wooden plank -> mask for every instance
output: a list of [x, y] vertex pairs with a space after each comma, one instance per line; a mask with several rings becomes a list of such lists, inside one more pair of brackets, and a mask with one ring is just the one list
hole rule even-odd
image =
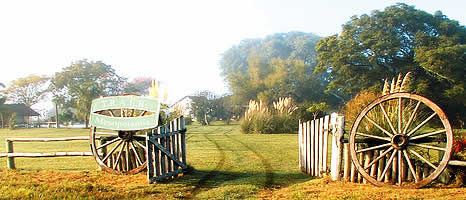
[[323, 153], [323, 169], [327, 174], [328, 168], [328, 164], [327, 166], [328, 158], [328, 143], [329, 125], [329, 115], [326, 115], [324, 119], [324, 130]]
[[311, 170], [311, 160], [312, 156], [311, 151], [311, 130], [309, 127], [311, 126], [311, 122], [309, 121], [307, 121], [305, 126], [304, 129], [304, 160], [306, 172], [308, 175], [312, 175]]
[[[362, 166], [364, 164], [363, 160], [365, 156], [365, 153], [367, 152], [362, 152], [364, 153], [360, 153], [359, 156], [359, 161]], [[357, 177], [357, 182], [360, 183], [362, 182], [363, 178], [361, 174], [361, 172], [360, 174], [358, 170]]]
[[323, 177], [323, 158], [324, 157], [323, 150], [324, 145], [323, 142], [323, 135], [324, 131], [323, 128], [324, 118], [320, 118], [319, 121], [319, 156], [318, 171], [318, 175], [319, 177]]
[[151, 178], [154, 177], [154, 165], [151, 164], [154, 162], [153, 151], [153, 146], [151, 143], [149, 138], [150, 134], [148, 131], [146, 134], [146, 145], [147, 149], [146, 153], [147, 163], [147, 180], [150, 184], [151, 182]]
[[167, 149], [161, 145], [157, 143], [153, 143], [156, 147], [162, 151], [167, 157], [176, 162], [177, 162], [177, 164], [183, 167], [185, 167], [185, 164], [176, 159], [173, 155], [169, 153], [168, 149]]
[[[181, 161], [182, 161], [181, 159], [181, 155], [180, 151], [181, 141], [180, 134], [176, 134], [176, 138], [177, 144], [176, 143], [177, 158]], [[179, 128], [181, 127], [180, 122], [181, 122], [180, 118], [177, 118], [177, 129], [178, 131], [182, 129]]]
[[350, 182], [355, 182], [353, 183], [357, 182], [357, 175], [356, 168], [352, 162], [351, 163], [350, 178]]
[[315, 146], [314, 148], [315, 142], [314, 143], [315, 137], [315, 120], [311, 120], [313, 121], [310, 121], [310, 129], [307, 131], [311, 134], [308, 135], [307, 141], [310, 154], [309, 153], [310, 159], [306, 162], [308, 162], [308, 165], [309, 175], [314, 176], [315, 176], [315, 172], [314, 174], [315, 169], [314, 165], [315, 161]]
[[[370, 176], [375, 177], [377, 177], [378, 162], [374, 163], [371, 167], [370, 172]], [[380, 151], [376, 150], [372, 152], [374, 153], [373, 154], [371, 160], [371, 161], [377, 158], [379, 154], [379, 152]]]
[[49, 142], [62, 141], [66, 141], [85, 140], [90, 140], [90, 137], [88, 136], [75, 136], [77, 137], [72, 137], [54, 138], [8, 138], [4, 139], [7, 141], [22, 142]]
[[181, 132], [181, 149], [182, 157], [182, 161], [187, 167], [186, 154], [186, 138], [185, 133], [186, 135], [185, 129], [186, 131], [184, 118], [182, 115], [180, 118], [180, 129], [184, 131]]
[[298, 122], [298, 153], [299, 151], [298, 156], [298, 166], [302, 173], [303, 170], [302, 163], [302, 152], [303, 154], [302, 149], [302, 124], [300, 119]]
[[349, 143], [345, 143], [342, 145], [344, 145], [343, 149], [344, 149], [343, 157], [344, 167], [343, 171], [344, 171], [343, 175], [343, 179], [347, 181], [349, 181], [350, 175], [351, 166], [352, 164], [350, 154], [349, 147]]
[[15, 152], [11, 153], [2, 153], [1, 152], [0, 157], [6, 157], [10, 158], [17, 157], [54, 157], [73, 156], [93, 156], [92, 152], [57, 152], [39, 153], [32, 153]]
[[[366, 168], [372, 160], [372, 151], [368, 151], [364, 153], [364, 159], [363, 163], [364, 163], [363, 167]], [[361, 177], [364, 180], [362, 180], [364, 184], [367, 184], [367, 180], [362, 177], [362, 174]]]
[[[377, 180], [384, 180], [380, 178], [385, 167], [385, 156], [383, 156], [378, 162], [377, 176]], [[383, 151], [379, 151], [379, 155], [380, 157], [383, 153]]]
[[461, 166], [466, 167], [466, 161], [455, 160], [451, 160], [447, 163], [450, 165]]
[[[160, 150], [158, 149], [153, 147], [154, 157], [154, 159], [155, 163], [154, 161], [155, 176], [160, 176], [162, 174], [161, 171], [161, 164], [160, 159], [161, 161]], [[160, 140], [160, 138], [156, 139], [156, 140], [159, 144]]]
[[[162, 175], [166, 173], [166, 163], [165, 158], [166, 156], [157, 148], [158, 152], [159, 150], [160, 158], [160, 175]], [[162, 125], [160, 134], [165, 134], [166, 130], [166, 125]], [[160, 139], [159, 137], [159, 144], [164, 145], [165, 141], [165, 137], [161, 137]]]
[[319, 176], [319, 157], [320, 159], [319, 152], [319, 134], [319, 119], [316, 119], [315, 122], [314, 126], [315, 130], [314, 146], [315, 150], [314, 155], [315, 159], [314, 160], [314, 176]]

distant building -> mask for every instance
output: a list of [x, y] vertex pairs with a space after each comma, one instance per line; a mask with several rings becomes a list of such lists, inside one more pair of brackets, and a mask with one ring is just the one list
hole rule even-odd
[[187, 117], [191, 117], [192, 119], [193, 115], [191, 106], [192, 100], [192, 96], [186, 96], [177, 101], [173, 104], [172, 104], [169, 109], [171, 113], [172, 112], [176, 109], [181, 109], [183, 112], [183, 116]]
[[3, 126], [7, 124], [9, 120], [8, 118], [7, 120], [7, 116], [11, 116], [14, 112], [16, 115], [15, 119], [17, 124], [26, 124], [30, 123], [30, 117], [36, 116], [40, 116], [40, 114], [24, 104], [2, 104], [4, 105], [0, 105], [0, 112], [2, 120], [1, 125]]

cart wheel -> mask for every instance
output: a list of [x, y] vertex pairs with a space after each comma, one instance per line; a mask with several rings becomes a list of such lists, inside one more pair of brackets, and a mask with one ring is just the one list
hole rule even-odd
[[[140, 172], [146, 168], [146, 151], [145, 140], [146, 136], [144, 131], [135, 131], [111, 130], [99, 128], [92, 126], [90, 136], [90, 146], [95, 159], [101, 168], [102, 170], [116, 174], [132, 174]], [[133, 109], [126, 109], [115, 109], [102, 111], [98, 114], [116, 117], [122, 117], [145, 116], [141, 111], [136, 111]]]
[[395, 93], [380, 97], [363, 109], [356, 119], [352, 127], [349, 140], [350, 150], [352, 160], [357, 169], [366, 180], [377, 186], [387, 186], [407, 188], [420, 188], [432, 182], [440, 175], [447, 165], [451, 155], [453, 135], [449, 121], [444, 112], [432, 101], [422, 96], [408, 93]]

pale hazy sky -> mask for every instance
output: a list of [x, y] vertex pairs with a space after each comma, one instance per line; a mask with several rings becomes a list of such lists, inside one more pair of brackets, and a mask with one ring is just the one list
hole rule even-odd
[[222, 53], [245, 38], [262, 38], [273, 33], [294, 31], [311, 32], [321, 36], [327, 36], [340, 33], [342, 24], [349, 20], [352, 15], [370, 14], [371, 10], [381, 10], [400, 1], [431, 13], [440, 10], [451, 19], [457, 20], [464, 26], [466, 6], [463, 0], [432, 0], [402, 1], [380, 0], [316, 0], [235, 0], [227, 1], [217, 0], [207, 1], [201, 0], [179, 1], [145, 1], [87, 0], [71, 1], [59, 0], [55, 1], [43, 0], [0, 1], [0, 82], [7, 84], [12, 80], [32, 74], [50, 76], [79, 59], [100, 60], [116, 69], [117, 73], [129, 78], [144, 76], [157, 77], [168, 89], [168, 97], [171, 102], [200, 90], [210, 90], [219, 94], [228, 92], [219, 73], [219, 60]]

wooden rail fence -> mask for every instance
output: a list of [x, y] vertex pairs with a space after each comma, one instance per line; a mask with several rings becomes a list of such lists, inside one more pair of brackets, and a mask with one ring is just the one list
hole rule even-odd
[[92, 152], [58, 152], [36, 153], [30, 153], [14, 152], [13, 142], [50, 142], [69, 141], [84, 140], [89, 141], [89, 136], [79, 136], [75, 137], [55, 138], [5, 138], [7, 153], [0, 153], [0, 157], [7, 157], [7, 167], [10, 169], [16, 169], [15, 164], [14, 157], [51, 157], [74, 156], [93, 156]]

